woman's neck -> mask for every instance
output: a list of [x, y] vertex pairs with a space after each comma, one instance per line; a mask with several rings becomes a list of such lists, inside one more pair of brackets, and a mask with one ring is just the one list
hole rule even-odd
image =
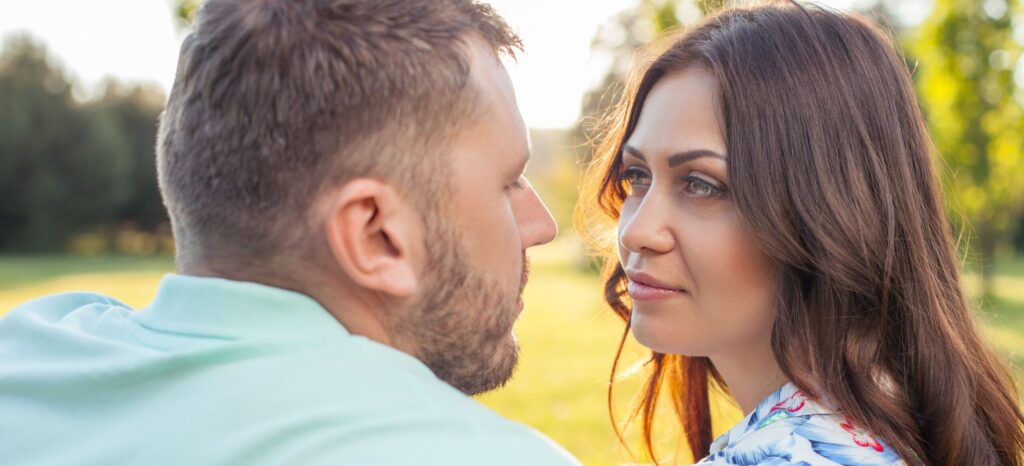
[[745, 414], [749, 414], [766, 398], [788, 382], [787, 378], [776, 361], [770, 347], [710, 357], [713, 364], [727, 386], [729, 391]]

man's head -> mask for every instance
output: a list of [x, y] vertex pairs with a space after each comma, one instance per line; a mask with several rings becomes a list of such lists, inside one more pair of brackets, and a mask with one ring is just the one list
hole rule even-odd
[[519, 39], [488, 6], [465, 0], [207, 0], [182, 48], [178, 73], [160, 129], [158, 160], [160, 186], [173, 223], [181, 272], [264, 282], [304, 292], [324, 304], [350, 331], [381, 341], [418, 357], [445, 381], [470, 394], [497, 387], [511, 376], [518, 351], [510, 329], [521, 306], [520, 295], [526, 279], [526, 248], [551, 241], [555, 233], [551, 216], [522, 175], [528, 156], [528, 142], [508, 76], [497, 56], [519, 47]]

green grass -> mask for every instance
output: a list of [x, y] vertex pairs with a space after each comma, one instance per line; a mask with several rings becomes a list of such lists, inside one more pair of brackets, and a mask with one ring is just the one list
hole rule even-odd
[[[1024, 328], [1024, 259], [999, 265], [994, 281], [995, 296], [980, 302], [981, 314], [980, 318], [985, 336], [997, 349], [1009, 359], [1016, 375], [1020, 387], [1024, 390]], [[966, 281], [968, 290], [977, 290], [977, 276], [968, 276]]]
[[85, 257], [63, 256], [0, 256], [0, 291], [8, 290], [66, 276], [82, 274], [138, 272], [143, 271], [150, 272], [154, 271], [163, 272], [174, 271], [173, 258], [160, 256], [155, 257], [113, 256]]
[[[523, 349], [520, 367], [514, 379], [504, 388], [481, 397], [481, 401], [505, 416], [534, 426], [574, 453], [587, 465], [608, 466], [632, 462], [617, 442], [608, 418], [606, 398], [610, 365], [623, 325], [601, 303], [599, 279], [573, 266], [577, 252], [570, 243], [539, 247], [534, 255], [532, 279], [525, 296], [526, 309], [516, 328]], [[60, 291], [85, 290], [109, 294], [135, 307], [145, 306], [154, 297], [160, 276], [174, 269], [170, 258], [141, 258], [0, 257], [0, 314], [21, 302], [39, 296]], [[984, 333], [1000, 352], [1012, 359], [1019, 381], [1024, 369], [1024, 260], [1000, 264], [995, 284], [996, 298], [984, 304], [982, 322]], [[620, 382], [615, 404], [623, 411], [640, 384], [637, 376]], [[724, 418], [716, 424], [716, 430], [724, 430], [741, 415], [737, 410], [720, 401]], [[628, 363], [641, 359], [643, 351], [634, 344], [629, 344], [624, 360]], [[672, 445], [673, 438], [663, 438], [660, 445]], [[974, 289], [973, 277], [968, 277], [968, 289]]]
[[148, 304], [155, 295], [160, 278], [165, 274], [174, 271], [173, 260], [169, 257], [142, 258], [125, 256], [121, 257], [3, 256], [0, 260], [0, 315], [21, 303], [37, 297], [60, 292], [75, 291], [91, 291], [113, 296], [134, 307], [142, 307]]

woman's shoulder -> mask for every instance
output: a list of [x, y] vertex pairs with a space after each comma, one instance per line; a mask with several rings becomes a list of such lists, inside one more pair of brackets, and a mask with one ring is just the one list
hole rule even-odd
[[811, 400], [798, 390], [777, 397], [775, 402], [764, 404], [713, 444], [711, 450], [712, 454], [699, 463], [703, 465], [738, 466], [760, 465], [857, 466], [902, 466], [906, 465], [895, 451], [884, 442], [846, 418]]
[[779, 419], [751, 432], [730, 445], [724, 447], [705, 459], [700, 464], [744, 466], [760, 465], [857, 466], [906, 466], [897, 453], [882, 441], [845, 419], [833, 414], [809, 414], [789, 416]]

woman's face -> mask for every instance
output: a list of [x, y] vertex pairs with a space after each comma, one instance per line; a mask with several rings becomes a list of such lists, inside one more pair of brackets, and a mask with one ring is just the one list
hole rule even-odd
[[629, 278], [628, 288], [633, 302], [632, 329], [638, 342], [658, 352], [695, 356], [742, 355], [754, 351], [770, 351], [770, 335], [774, 317], [774, 274], [733, 204], [727, 169], [729, 156], [718, 120], [716, 79], [701, 67], [693, 67], [661, 77], [647, 97], [634, 131], [623, 147], [621, 175], [629, 193], [624, 202], [618, 224], [618, 257]]

